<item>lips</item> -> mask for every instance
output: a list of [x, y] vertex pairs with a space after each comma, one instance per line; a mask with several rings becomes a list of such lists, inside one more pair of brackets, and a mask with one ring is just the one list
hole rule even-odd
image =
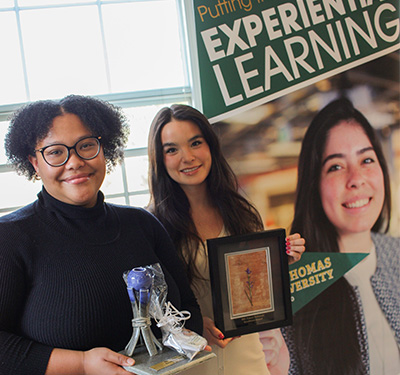
[[194, 166], [196, 167], [182, 169], [181, 172], [186, 174], [190, 174], [197, 171], [200, 167], [201, 166]]
[[371, 198], [365, 198], [363, 199], [359, 199], [355, 201], [345, 203], [342, 205], [346, 208], [352, 209], [359, 208], [363, 207], [369, 204]]
[[70, 176], [64, 179], [64, 182], [72, 184], [79, 184], [88, 181], [90, 177], [90, 174], [78, 174], [80, 175], [76, 175]]

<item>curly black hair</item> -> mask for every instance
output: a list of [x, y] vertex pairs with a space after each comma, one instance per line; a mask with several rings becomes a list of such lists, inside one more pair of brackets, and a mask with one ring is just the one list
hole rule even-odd
[[77, 95], [70, 95], [58, 101], [43, 100], [27, 104], [19, 109], [11, 115], [9, 128], [5, 138], [5, 148], [8, 161], [15, 169], [19, 175], [23, 175], [31, 180], [35, 177], [35, 171], [28, 158], [29, 155], [35, 156], [34, 150], [38, 142], [45, 138], [49, 132], [55, 117], [68, 113], [77, 115], [94, 136], [101, 136], [101, 143], [103, 147], [108, 173], [123, 157], [123, 150], [129, 136], [129, 127], [122, 109], [102, 100], [93, 97]]

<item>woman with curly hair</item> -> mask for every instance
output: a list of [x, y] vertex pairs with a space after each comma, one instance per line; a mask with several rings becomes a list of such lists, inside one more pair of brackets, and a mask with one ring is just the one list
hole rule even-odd
[[[288, 360], [287, 351], [279, 330], [267, 331], [262, 338], [267, 356], [265, 357], [258, 333], [244, 335], [239, 338], [224, 338], [223, 333], [214, 325], [212, 306], [211, 290], [206, 243], [207, 239], [231, 235], [244, 234], [263, 230], [263, 222], [255, 207], [239, 193], [237, 179], [222, 153], [217, 135], [204, 115], [190, 106], [176, 104], [160, 110], [154, 119], [150, 129], [148, 149], [150, 169], [149, 180], [151, 199], [149, 208], [164, 225], [169, 233], [186, 267], [186, 272], [201, 308], [204, 325], [204, 336], [213, 347], [217, 355], [217, 360], [208, 362], [190, 372], [190, 374], [225, 374], [230, 375], [269, 374], [269, 368], [283, 374]], [[299, 260], [304, 250], [304, 241], [298, 233], [288, 237], [288, 247], [287, 252], [291, 261]], [[286, 357], [287, 361], [277, 360], [266, 360], [272, 355]], [[275, 344], [275, 352], [270, 343]]]
[[297, 191], [292, 231], [301, 231], [306, 239], [308, 251], [347, 253], [359, 252], [368, 253], [367, 257], [322, 293], [295, 314], [293, 325], [284, 329], [284, 335], [291, 354], [290, 374], [325, 375], [396, 375], [400, 373], [400, 356], [399, 352], [400, 338], [400, 239], [385, 234], [389, 227], [391, 207], [390, 183], [387, 166], [378, 137], [366, 118], [345, 98], [339, 98], [326, 105], [313, 119], [304, 137], [299, 161]]
[[128, 128], [121, 110], [103, 101], [89, 97], [71, 95], [59, 101], [41, 101], [30, 104], [17, 111], [11, 119], [5, 144], [8, 158], [18, 172], [30, 179], [41, 179], [43, 187], [36, 201], [0, 219], [0, 374], [26, 375], [79, 374], [95, 375], [130, 374], [121, 366], [131, 366], [134, 360], [119, 353], [130, 340], [132, 329], [132, 309], [123, 278], [123, 272], [139, 266], [161, 263], [168, 286], [168, 299], [176, 308], [190, 311], [192, 316], [186, 327], [202, 334], [202, 321], [199, 308], [167, 232], [153, 216], [143, 209], [106, 204], [100, 189], [106, 173], [123, 157], [122, 151], [128, 135]]

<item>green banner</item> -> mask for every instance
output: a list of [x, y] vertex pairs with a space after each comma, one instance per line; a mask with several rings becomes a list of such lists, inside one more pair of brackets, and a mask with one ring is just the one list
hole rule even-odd
[[293, 314], [299, 310], [305, 305], [326, 289], [367, 256], [369, 253], [309, 253], [305, 252], [302, 256], [301, 260], [289, 266], [292, 308]]
[[194, 0], [194, 8], [203, 112], [213, 122], [223, 119], [242, 111], [252, 108], [303, 87], [394, 51], [400, 47], [399, 0], [240, 0]]

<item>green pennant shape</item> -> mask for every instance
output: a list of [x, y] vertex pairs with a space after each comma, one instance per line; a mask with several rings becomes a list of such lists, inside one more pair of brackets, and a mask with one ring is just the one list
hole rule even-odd
[[302, 256], [301, 260], [289, 266], [291, 298], [293, 315], [299, 310], [331, 285], [362, 260], [369, 254], [367, 253], [335, 253], [315, 252], [309, 253], [305, 252]]

